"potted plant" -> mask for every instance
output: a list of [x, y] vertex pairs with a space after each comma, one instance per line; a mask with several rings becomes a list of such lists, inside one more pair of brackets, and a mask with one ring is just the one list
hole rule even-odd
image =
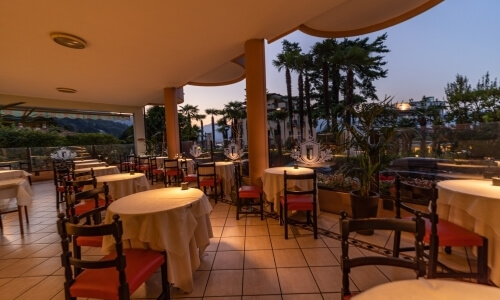
[[[351, 204], [353, 214], [353, 218], [361, 218], [376, 217], [378, 209], [379, 195], [376, 190], [377, 185], [378, 173], [381, 167], [380, 158], [380, 153], [389, 148], [396, 130], [394, 127], [382, 126], [381, 118], [389, 112], [392, 98], [385, 98], [383, 101], [357, 104], [346, 108], [353, 115], [354, 122], [345, 122], [344, 126], [346, 133], [346, 147], [353, 156], [349, 163], [344, 166], [345, 171], [358, 179], [359, 185], [359, 189], [350, 192]], [[373, 234], [373, 231], [365, 231], [359, 233], [369, 234]]]

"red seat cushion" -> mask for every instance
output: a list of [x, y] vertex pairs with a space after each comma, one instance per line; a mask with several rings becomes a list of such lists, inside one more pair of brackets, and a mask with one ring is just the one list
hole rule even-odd
[[[80, 215], [81, 214], [89, 211], [96, 208], [95, 206], [95, 202], [92, 198], [92, 200], [87, 200], [83, 201], [78, 204], [74, 206], [76, 215]], [[106, 204], [105, 200], [101, 198], [98, 201], [99, 207], [105, 206]]]
[[[70, 293], [72, 297], [96, 298], [101, 299], [118, 299], [118, 290], [119, 284], [118, 273], [115, 267], [102, 269], [87, 269], [77, 276], [75, 281], [70, 288]], [[127, 283], [129, 284], [130, 295], [155, 272], [164, 262], [164, 257], [162, 253], [156, 251], [140, 249], [125, 249], [124, 253], [126, 257], [126, 266], [125, 270]], [[113, 253], [104, 257], [103, 260], [114, 258], [117, 254]]]
[[76, 244], [79, 246], [100, 247], [102, 247], [102, 240], [103, 240], [102, 236], [80, 236], [76, 238]]
[[169, 176], [176, 176], [180, 174], [180, 171], [174, 170], [170, 170], [166, 172], [166, 175]]
[[262, 190], [263, 189], [258, 186], [241, 186], [238, 190], [238, 196], [241, 198], [257, 198], [261, 196]]
[[[477, 234], [465, 228], [453, 223], [443, 219], [439, 219], [437, 226], [437, 234], [439, 238], [439, 244], [442, 246], [483, 246], [483, 239]], [[424, 219], [425, 225], [425, 235], [423, 239], [425, 243], [430, 244], [430, 237], [432, 226], [432, 222], [428, 219]], [[405, 219], [410, 219], [413, 217], [405, 217]]]
[[197, 182], [197, 175], [195, 174], [189, 174], [185, 176], [184, 177], [184, 181], [189, 182]]
[[[288, 210], [313, 210], [313, 198], [309, 195], [289, 195], [287, 199], [288, 206]], [[280, 199], [281, 204], [284, 206], [284, 196], [281, 196]]]
[[217, 185], [221, 183], [221, 181], [220, 179], [216, 179], [215, 181], [212, 179], [203, 179], [205, 180], [200, 180], [200, 186], [213, 186]]
[[163, 170], [161, 169], [155, 169], [151, 172], [153, 172], [153, 174], [163, 174]]

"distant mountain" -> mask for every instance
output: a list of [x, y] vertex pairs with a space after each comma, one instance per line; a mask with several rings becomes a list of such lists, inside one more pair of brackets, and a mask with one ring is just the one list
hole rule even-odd
[[[223, 141], [223, 137], [222, 133], [218, 132], [217, 130], [217, 126], [215, 126], [215, 139], [216, 143], [220, 141]], [[204, 130], [204, 133], [210, 133], [212, 132], [212, 128], [211, 124], [208, 124], [203, 126]]]
[[59, 119], [54, 119], [58, 125], [64, 128], [69, 131], [73, 132], [84, 133], [97, 133], [101, 132], [110, 134], [118, 138], [129, 126], [125, 124], [118, 122], [106, 120], [77, 119], [63, 118]]

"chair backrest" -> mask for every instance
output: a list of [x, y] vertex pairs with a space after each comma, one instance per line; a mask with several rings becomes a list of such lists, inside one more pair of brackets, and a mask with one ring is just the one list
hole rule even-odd
[[[67, 201], [67, 208], [66, 215], [71, 218], [73, 223], [79, 223], [79, 221], [83, 219], [90, 220], [90, 216], [94, 219], [94, 223], [98, 224], [101, 220], [100, 216], [100, 212], [105, 211], [109, 205], [110, 201], [109, 192], [109, 188], [106, 182], [102, 184], [104, 185], [96, 189], [95, 187], [89, 190], [82, 191], [74, 193], [68, 192], [66, 197]], [[93, 201], [93, 207], [87, 211], [83, 213], [77, 214], [74, 206], [84, 200], [89, 201]], [[80, 183], [79, 181], [74, 183]], [[92, 180], [95, 181], [95, 178]]]
[[[119, 282], [120, 290], [128, 292], [128, 286], [125, 273], [126, 259], [123, 253], [123, 246], [122, 241], [123, 227], [118, 215], [113, 216], [114, 221], [110, 224], [102, 224], [90, 226], [75, 224], [63, 215], [65, 214], [60, 214], [57, 224], [58, 232], [61, 238], [62, 252], [61, 257], [65, 275], [66, 283], [71, 283], [75, 280], [77, 273], [73, 271], [73, 268], [78, 269], [92, 269], [115, 268], [119, 274], [118, 278]], [[70, 240], [82, 236], [104, 236], [109, 235], [114, 236], [115, 242], [116, 255], [113, 259], [99, 260], [88, 260], [84, 258], [78, 258], [71, 252], [69, 246]]]
[[[315, 204], [316, 202], [317, 187], [316, 180], [317, 176], [316, 175], [316, 169], [312, 173], [304, 174], [291, 174], [284, 171], [284, 195], [285, 199], [290, 195], [300, 195], [311, 194]], [[297, 183], [297, 181], [301, 181], [312, 182], [311, 189], [305, 189], [303, 188], [299, 190], [294, 189]], [[307, 184], [302, 186], [308, 186]]]
[[204, 180], [212, 178], [216, 179], [216, 166], [215, 162], [209, 162], [205, 163], [198, 163], [197, 166], [197, 174], [199, 179]]
[[79, 180], [83, 180], [82, 178], [88, 179], [89, 178], [95, 177], [95, 174], [93, 168], [91, 168], [90, 171], [80, 172], [74, 171], [73, 175], [73, 179], [78, 181]]
[[[396, 196], [395, 204], [396, 212], [396, 218], [401, 218], [401, 209], [402, 209], [413, 214], [421, 213], [422, 217], [431, 220], [431, 222], [437, 224], [438, 216], [436, 212], [437, 206], [438, 191], [435, 183], [432, 183], [431, 187], [422, 187], [409, 184], [402, 181], [400, 176], [397, 176], [395, 180]], [[415, 205], [419, 205], [423, 208], [421, 210]]]
[[179, 160], [174, 158], [175, 159], [164, 158], [163, 161], [163, 166], [165, 173], [165, 174], [169, 171], [177, 171], [177, 173], [180, 173]]
[[[369, 265], [385, 265], [406, 268], [415, 270], [417, 278], [424, 275], [426, 266], [423, 256], [423, 239], [425, 232], [425, 225], [420, 213], [412, 220], [405, 220], [390, 218], [347, 219], [347, 212], [341, 212], [341, 239], [342, 255], [341, 259], [342, 279], [342, 300], [345, 295], [350, 295], [349, 284], [349, 275], [351, 268]], [[389, 256], [374, 255], [372, 256], [364, 256], [352, 258], [349, 257], [349, 236], [351, 232], [369, 229], [378, 230], [385, 230], [404, 231], [415, 235], [415, 255], [413, 259], [409, 259]]]
[[74, 177], [74, 173], [72, 168], [67, 164], [63, 163], [53, 162], [53, 164], [54, 184], [57, 186], [55, 187], [63, 185], [63, 182], [67, 180], [72, 180]]

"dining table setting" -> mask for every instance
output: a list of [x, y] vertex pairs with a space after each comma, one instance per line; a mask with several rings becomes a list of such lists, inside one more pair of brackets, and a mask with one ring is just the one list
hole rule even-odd
[[106, 182], [109, 188], [109, 196], [110, 194], [114, 200], [136, 193], [149, 190], [150, 188], [149, 182], [147, 178], [144, 173], [135, 172], [133, 173], [119, 173], [107, 175], [99, 176], [96, 177], [98, 187], [102, 186]]
[[[280, 203], [280, 197], [283, 196], [284, 184], [284, 170], [289, 174], [295, 175], [306, 174], [310, 174], [314, 172], [313, 169], [305, 167], [299, 167], [295, 168], [294, 166], [288, 167], [274, 167], [266, 169], [264, 171], [262, 179], [263, 183], [263, 191], [265, 195], [267, 201], [273, 204], [274, 211], [278, 212]], [[295, 189], [312, 189], [312, 182], [289, 182]], [[319, 213], [319, 201], [316, 202], [318, 206], [317, 210]]]
[[[193, 275], [195, 270], [199, 267], [201, 262], [200, 258], [209, 244], [213, 234], [209, 216], [212, 207], [207, 197], [200, 189], [185, 187], [172, 187], [149, 190], [129, 195], [112, 202], [106, 210], [105, 223], [111, 223], [115, 214], [119, 215], [123, 225], [123, 233], [122, 240], [125, 248], [140, 248], [158, 250], [166, 250], [169, 269], [168, 272], [169, 282], [186, 293], [192, 292], [194, 282]], [[102, 250], [104, 254], [114, 249], [114, 239], [108, 236], [103, 238]]]
[[[215, 164], [216, 174], [218, 178], [222, 179], [223, 185], [223, 191], [224, 197], [228, 198], [231, 194], [231, 190], [235, 183], [234, 181], [235, 167], [234, 163], [230, 161], [216, 161]], [[200, 174], [204, 174], [201, 171]]]
[[488, 239], [488, 265], [490, 269], [490, 280], [498, 286], [500, 286], [500, 252], [497, 250], [500, 249], [500, 187], [493, 184], [492, 179], [481, 180], [471, 179], [467, 180], [445, 180], [437, 183], [438, 194], [437, 211], [439, 217], [461, 226], [478, 234]]

